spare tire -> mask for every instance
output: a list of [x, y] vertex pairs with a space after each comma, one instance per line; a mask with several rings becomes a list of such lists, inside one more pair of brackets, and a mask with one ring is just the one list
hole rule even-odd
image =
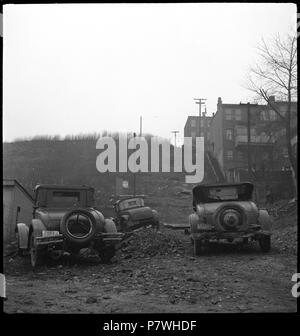
[[85, 209], [77, 209], [67, 212], [62, 218], [60, 224], [60, 228], [61, 232], [64, 236], [68, 242], [73, 243], [79, 246], [86, 245], [92, 241], [95, 235], [99, 229], [99, 223], [93, 211]]
[[215, 222], [217, 227], [222, 231], [238, 231], [246, 222], [246, 216], [244, 210], [238, 206], [233, 204], [234, 205], [227, 205], [220, 208], [216, 213]]

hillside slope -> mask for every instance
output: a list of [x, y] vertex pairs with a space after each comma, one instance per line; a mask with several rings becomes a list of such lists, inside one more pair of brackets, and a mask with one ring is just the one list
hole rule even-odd
[[[96, 149], [96, 139], [90, 138], [80, 138], [82, 139], [50, 140], [44, 139], [40, 140], [20, 141], [3, 144], [3, 174], [4, 178], [16, 178], [31, 193], [36, 184], [43, 183], [91, 185], [95, 188], [97, 205], [109, 214], [110, 204], [109, 200], [115, 192], [117, 175], [129, 181], [128, 194], [133, 192], [133, 173], [99, 173], [96, 168], [96, 159], [100, 151]], [[191, 210], [191, 199], [189, 195], [182, 194], [181, 191], [186, 190], [191, 190], [193, 185], [185, 184], [185, 177], [186, 173], [164, 173], [160, 172], [156, 173], [136, 173], [136, 190], [137, 194], [143, 194], [147, 195], [147, 203], [164, 213], [164, 220], [177, 222], [187, 217], [184, 208], [187, 207], [187, 213]], [[205, 176], [203, 182], [208, 183], [216, 182], [215, 175], [206, 159], [205, 162]], [[171, 168], [173, 157], [171, 151]]]

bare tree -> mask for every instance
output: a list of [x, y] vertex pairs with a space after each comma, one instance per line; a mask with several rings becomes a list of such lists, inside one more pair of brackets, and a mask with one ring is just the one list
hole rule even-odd
[[[278, 35], [266, 44], [264, 38], [258, 48], [259, 62], [255, 66], [251, 68], [247, 84], [247, 88], [256, 94], [256, 98], [265, 101], [276, 113], [281, 124], [285, 129], [285, 134], [288, 156], [294, 177], [295, 187], [297, 183], [297, 160], [296, 156], [293, 152], [291, 143], [292, 137], [291, 126], [292, 128], [292, 104], [297, 98], [297, 37], [289, 34], [283, 38]], [[279, 110], [278, 106], [273, 99], [274, 96], [279, 98], [282, 101], [286, 102], [286, 111]]]

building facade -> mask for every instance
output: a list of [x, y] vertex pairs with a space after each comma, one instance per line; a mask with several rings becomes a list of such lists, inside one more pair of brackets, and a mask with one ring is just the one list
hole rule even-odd
[[203, 113], [202, 116], [188, 116], [187, 120], [184, 127], [184, 137], [193, 137], [191, 138], [200, 137], [204, 137], [204, 141], [205, 149], [208, 149], [210, 145], [210, 136], [211, 138], [210, 128], [211, 124], [212, 116], [206, 116], [206, 113]]
[[[219, 97], [217, 107], [217, 111], [214, 115], [211, 121], [210, 133], [211, 151], [218, 161], [225, 177], [228, 182], [238, 182], [246, 180], [255, 181], [266, 181], [273, 173], [283, 179], [284, 173], [277, 173], [281, 171], [287, 171], [286, 177], [290, 182], [290, 166], [287, 151], [285, 132], [285, 128], [280, 117], [278, 115], [270, 105], [242, 104], [224, 104]], [[291, 123], [293, 126], [293, 149], [296, 150], [297, 146], [297, 121], [296, 119]], [[287, 107], [287, 102], [276, 102], [274, 97], [274, 102], [280, 111], [284, 112]], [[293, 118], [297, 118], [296, 112], [297, 108], [297, 104], [293, 103]], [[251, 172], [249, 175], [249, 167]]]

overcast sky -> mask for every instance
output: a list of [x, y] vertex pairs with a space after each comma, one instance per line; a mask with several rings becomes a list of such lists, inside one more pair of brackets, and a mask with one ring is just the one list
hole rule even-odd
[[215, 112], [218, 96], [226, 103], [237, 103], [253, 99], [250, 93], [243, 86], [247, 70], [256, 57], [256, 47], [262, 37], [267, 39], [279, 33], [284, 34], [296, 28], [296, 5], [289, 4], [100, 4], [68, 5], [4, 5], [4, 22], [3, 133], [4, 141], [11, 141], [16, 138], [45, 134], [58, 135], [99, 132], [105, 129], [111, 131], [139, 131], [139, 117], [143, 115], [143, 131], [171, 139], [171, 130], [179, 130], [182, 137], [185, 122], [188, 115], [197, 115], [198, 107], [192, 98], [207, 98], [207, 110], [209, 115]]

